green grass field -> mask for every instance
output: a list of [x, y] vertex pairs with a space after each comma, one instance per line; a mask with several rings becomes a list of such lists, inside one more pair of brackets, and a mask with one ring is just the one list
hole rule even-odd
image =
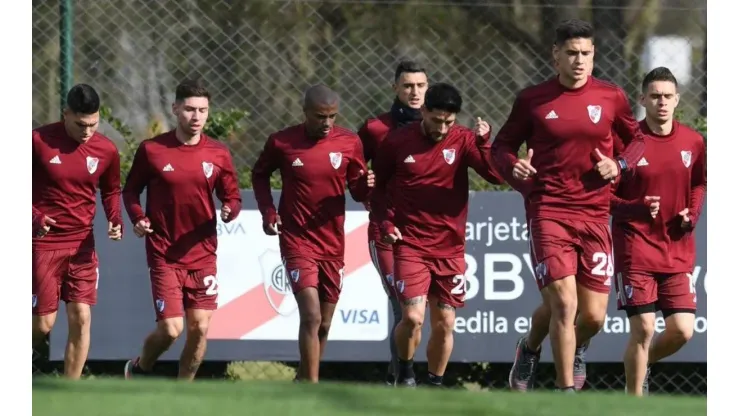
[[298, 415], [305, 416], [362, 415], [430, 415], [571, 416], [634, 416], [642, 414], [653, 416], [694, 416], [706, 413], [707, 405], [706, 398], [654, 396], [638, 399], [619, 394], [584, 393], [572, 395], [545, 392], [526, 394], [502, 392], [475, 392], [460, 390], [433, 390], [421, 388], [414, 390], [390, 389], [386, 387], [323, 383], [318, 385], [301, 385], [288, 382], [247, 382], [203, 381], [188, 383], [165, 380], [132, 381], [91, 379], [78, 382], [68, 382], [57, 379], [38, 379], [33, 382], [33, 413], [60, 416], [116, 416], [120, 415], [191, 416], [263, 415], [278, 416]]

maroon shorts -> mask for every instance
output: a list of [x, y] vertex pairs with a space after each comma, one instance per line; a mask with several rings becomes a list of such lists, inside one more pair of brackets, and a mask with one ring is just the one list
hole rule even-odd
[[57, 311], [60, 299], [68, 303], [72, 302], [86, 304], [91, 306], [96, 304], [99, 274], [98, 273], [98, 259], [95, 251], [88, 249], [80, 250], [76, 249], [42, 250], [32, 250], [32, 315], [47, 315]]
[[691, 273], [661, 273], [639, 272], [628, 272], [624, 273], [617, 273], [616, 278], [617, 304], [619, 310], [625, 310], [629, 316], [645, 313], [651, 313], [661, 310], [664, 316], [680, 312], [695, 313], [697, 299], [694, 280]]
[[431, 296], [436, 297], [438, 301], [456, 308], [464, 307], [466, 294], [466, 278], [464, 274], [466, 267], [464, 257], [454, 258], [404, 257], [396, 257], [394, 266], [395, 288], [396, 294], [400, 302], [421, 296]]
[[394, 282], [394, 259], [392, 246], [373, 240], [369, 240], [369, 250], [370, 258], [380, 277], [382, 285], [386, 293], [389, 298], [395, 297]]
[[610, 292], [612, 278], [614, 271], [611, 236], [608, 224], [578, 220], [544, 219], [533, 219], [530, 224], [530, 237], [534, 256], [533, 261], [535, 273], [540, 290], [552, 282], [569, 276], [574, 275], [578, 284], [590, 290], [606, 294]]
[[149, 269], [152, 293], [157, 321], [169, 318], [183, 317], [185, 309], [217, 310], [218, 283], [216, 266], [199, 269], [186, 269], [167, 265], [169, 266], [156, 266]]
[[344, 265], [343, 261], [337, 260], [316, 260], [302, 256], [291, 256], [283, 258], [284, 267], [290, 280], [291, 288], [295, 295], [305, 288], [312, 287], [316, 288], [318, 292], [320, 302], [334, 304], [338, 303], [343, 284], [344, 274]]

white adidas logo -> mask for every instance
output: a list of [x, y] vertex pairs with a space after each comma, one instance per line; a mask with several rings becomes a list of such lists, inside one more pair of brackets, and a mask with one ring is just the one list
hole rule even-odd
[[62, 163], [58, 155], [55, 155], [49, 162], [49, 163], [54, 164], [60, 164]]
[[300, 158], [296, 158], [294, 162], [292, 164], [293, 167], [302, 167], [303, 165], [302, 160], [301, 162]]
[[174, 168], [168, 163], [163, 169], [164, 172], [169, 172], [174, 171]]
[[415, 163], [415, 160], [411, 154], [404, 159], [404, 163]]
[[642, 157], [637, 164], [637, 166], [648, 166], [648, 161], [643, 157]]
[[546, 115], [545, 119], [558, 119], [558, 115], [556, 114], [554, 110], [552, 110]]

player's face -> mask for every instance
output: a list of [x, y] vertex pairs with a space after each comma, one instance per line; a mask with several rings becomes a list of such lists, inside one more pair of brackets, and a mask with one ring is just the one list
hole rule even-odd
[[205, 97], [189, 97], [173, 104], [173, 113], [177, 118], [178, 124], [181, 130], [191, 136], [196, 136], [201, 134], [209, 115], [209, 99]]
[[660, 122], [666, 122], [672, 120], [675, 109], [679, 102], [680, 96], [677, 92], [675, 84], [669, 81], [656, 81], [649, 84], [645, 92], [640, 98], [641, 105], [645, 106], [646, 112], [646, 116], [652, 120]]
[[424, 107], [422, 107], [422, 114], [424, 130], [429, 137], [436, 141], [440, 141], [444, 139], [447, 134], [456, 121], [456, 114], [438, 110], [429, 111]]
[[586, 79], [591, 73], [593, 69], [594, 47], [592, 39], [580, 38], [568, 39], [562, 46], [555, 45], [553, 48], [553, 57], [555, 61], [555, 66], [560, 76], [571, 81], [580, 81]]
[[75, 140], [83, 143], [90, 139], [97, 130], [99, 123], [99, 114], [98, 112], [91, 114], [78, 114], [66, 108], [63, 115], [65, 128], [69, 136]]
[[338, 115], [339, 106], [338, 102], [333, 104], [326, 104], [310, 106], [304, 110], [306, 128], [311, 136], [319, 138], [327, 137], [331, 131]]
[[424, 102], [424, 97], [428, 87], [428, 82], [426, 74], [422, 72], [405, 72], [400, 75], [397, 81], [393, 86], [393, 88], [399, 100], [404, 104], [412, 108], [417, 109], [421, 108]]

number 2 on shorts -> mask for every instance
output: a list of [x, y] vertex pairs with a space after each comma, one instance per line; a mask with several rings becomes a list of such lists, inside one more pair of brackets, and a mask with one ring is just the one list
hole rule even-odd
[[208, 295], [217, 295], [218, 293], [218, 282], [216, 277], [212, 275], [211, 275], [204, 277], [203, 282], [204, 286], [207, 288], [205, 294]]
[[450, 293], [454, 295], [460, 295], [465, 293], [466, 291], [466, 276], [464, 275], [455, 275], [453, 278], [453, 282], [455, 285], [453, 289], [452, 289]]

